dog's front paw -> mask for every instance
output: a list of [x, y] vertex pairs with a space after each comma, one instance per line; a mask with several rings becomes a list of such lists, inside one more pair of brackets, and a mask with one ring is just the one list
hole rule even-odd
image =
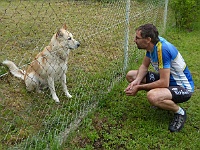
[[54, 96], [53, 98], [57, 104], [58, 103], [60, 102], [58, 97], [56, 96]]
[[73, 96], [68, 93], [66, 93], [66, 96], [69, 98], [73, 98], [71, 97]]
[[54, 99], [56, 103], [60, 103], [59, 99]]

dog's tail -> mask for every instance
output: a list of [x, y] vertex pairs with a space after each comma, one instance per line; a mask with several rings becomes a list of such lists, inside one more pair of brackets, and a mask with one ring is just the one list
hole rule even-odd
[[24, 80], [25, 71], [18, 68], [12, 61], [6, 60], [1, 63], [8, 67], [10, 71], [14, 76], [19, 78], [23, 80]]

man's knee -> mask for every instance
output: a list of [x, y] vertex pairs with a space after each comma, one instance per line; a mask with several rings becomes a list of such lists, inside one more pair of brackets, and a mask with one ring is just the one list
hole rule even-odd
[[158, 92], [155, 90], [151, 90], [147, 92], [147, 98], [150, 103], [151, 104], [155, 106], [157, 105], [158, 101], [158, 97], [156, 93]]
[[132, 70], [130, 71], [126, 74], [126, 78], [128, 82], [131, 82], [135, 80], [137, 75], [137, 70]]
[[172, 98], [171, 92], [167, 89], [169, 88], [157, 88], [153, 89], [147, 92], [147, 98], [150, 103], [155, 106], [158, 106], [158, 108], [160, 104], [163, 103], [164, 100], [171, 100]]

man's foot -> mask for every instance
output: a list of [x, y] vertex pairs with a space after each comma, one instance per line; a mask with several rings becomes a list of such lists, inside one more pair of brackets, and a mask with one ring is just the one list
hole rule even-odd
[[183, 108], [184, 112], [184, 115], [179, 114], [175, 113], [174, 116], [173, 120], [172, 121], [169, 125], [169, 128], [168, 128], [171, 132], [175, 132], [180, 131], [183, 127], [186, 120], [186, 112]]

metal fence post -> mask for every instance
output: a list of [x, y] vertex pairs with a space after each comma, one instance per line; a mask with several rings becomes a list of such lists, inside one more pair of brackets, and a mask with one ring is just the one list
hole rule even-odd
[[165, 0], [165, 4], [164, 17], [163, 16], [164, 20], [164, 24], [163, 26], [164, 30], [163, 28], [163, 33], [165, 33], [167, 20], [167, 16], [168, 6], [168, 0]]
[[130, 6], [130, 0], [127, 0], [126, 7], [126, 14], [125, 29], [125, 35], [124, 50], [124, 65], [123, 70], [125, 73], [126, 68], [127, 70], [128, 58], [128, 53], [129, 39], [129, 20]]

